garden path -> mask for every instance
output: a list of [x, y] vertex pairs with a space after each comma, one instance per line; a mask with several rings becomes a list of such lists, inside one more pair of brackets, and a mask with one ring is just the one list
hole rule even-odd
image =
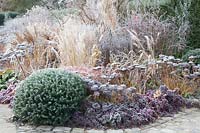
[[180, 113], [174, 115], [174, 117], [164, 117], [159, 119], [154, 123], [140, 128], [136, 128], [123, 130], [111, 130], [103, 131], [89, 130], [85, 131], [82, 129], [75, 128], [75, 129], [68, 128], [64, 127], [56, 127], [46, 126], [32, 127], [28, 126], [16, 127], [14, 123], [9, 122], [9, 119], [12, 115], [11, 109], [9, 109], [7, 105], [0, 105], [0, 133], [71, 133], [121, 133], [200, 133], [200, 109], [187, 109], [182, 111], [184, 112], [178, 112]]
[[16, 131], [16, 127], [13, 123], [9, 122], [9, 118], [12, 116], [12, 112], [11, 111], [8, 107], [7, 105], [0, 105], [0, 133], [15, 133]]

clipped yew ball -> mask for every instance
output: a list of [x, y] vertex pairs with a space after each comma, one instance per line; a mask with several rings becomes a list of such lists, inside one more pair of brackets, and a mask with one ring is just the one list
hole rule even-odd
[[81, 78], [77, 75], [68, 72], [64, 70], [56, 69], [44, 69], [35, 72], [28, 77], [23, 81], [20, 84], [17, 88], [16, 94], [14, 100], [14, 105], [13, 110], [15, 116], [19, 121], [37, 125], [63, 125], [67, 121], [68, 121], [70, 117], [75, 111], [79, 109], [81, 102], [86, 98], [86, 94], [85, 85]]

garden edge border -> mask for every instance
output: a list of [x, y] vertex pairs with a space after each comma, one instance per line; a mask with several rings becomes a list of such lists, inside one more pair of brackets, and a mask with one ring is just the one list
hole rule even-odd
[[78, 128], [66, 127], [62, 127], [44, 126], [40, 126], [36, 127], [27, 125], [23, 126], [17, 126], [18, 132], [27, 132], [34, 131], [54, 133], [140, 133], [144, 130], [161, 125], [169, 121], [171, 121], [177, 118], [179, 118], [185, 115], [187, 115], [191, 113], [193, 111], [199, 111], [199, 108], [191, 108], [190, 110], [186, 110], [184, 109], [180, 112], [179, 112], [172, 117], [161, 117], [155, 121], [155, 122], [148, 125], [143, 126], [139, 128], [138, 127], [134, 128], [120, 129], [109, 129], [105, 130], [91, 129]]

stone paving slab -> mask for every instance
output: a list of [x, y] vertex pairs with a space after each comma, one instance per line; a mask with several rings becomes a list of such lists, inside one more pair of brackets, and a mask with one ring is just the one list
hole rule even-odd
[[11, 109], [9, 109], [7, 105], [0, 105], [0, 133], [200, 133], [200, 109], [194, 109], [196, 108], [191, 109], [187, 109], [174, 115], [174, 117], [163, 117], [159, 119], [154, 123], [138, 128], [127, 129], [121, 130], [111, 130], [111, 129], [106, 131], [102, 130], [98, 130], [88, 129], [88, 130], [77, 128], [60, 127], [44, 126], [40, 126], [36, 127], [32, 126], [21, 126], [19, 127], [12, 123], [7, 120], [13, 115]]
[[105, 132], [107, 133], [124, 133], [124, 131], [120, 129], [121, 130], [112, 130], [110, 129]]
[[53, 132], [58, 133], [70, 133], [72, 129], [67, 127], [55, 127], [53, 130]]
[[80, 128], [73, 128], [71, 132], [72, 133], [85, 133], [85, 130]]
[[41, 131], [52, 131], [54, 127], [52, 126], [38, 126], [36, 129], [36, 130]]
[[141, 133], [141, 129], [137, 128], [132, 128], [134, 129], [126, 129], [125, 128], [124, 133]]
[[7, 109], [9, 108], [5, 105], [0, 105], [0, 133], [16, 133], [16, 126], [12, 123], [7, 120], [12, 116], [12, 113], [10, 109]]
[[105, 133], [105, 131], [103, 130], [87, 130], [86, 133]]

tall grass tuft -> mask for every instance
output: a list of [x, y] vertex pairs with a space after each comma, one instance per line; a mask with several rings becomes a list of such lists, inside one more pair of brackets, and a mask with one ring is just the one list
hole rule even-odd
[[58, 39], [58, 46], [60, 53], [61, 62], [62, 66], [80, 66], [84, 65], [88, 66], [88, 65], [92, 66], [95, 65], [96, 59], [99, 58], [100, 54], [100, 52], [98, 52], [97, 45], [97, 35], [96, 37], [97, 28], [93, 25], [87, 25], [77, 20], [69, 18], [66, 22], [58, 33], [57, 35]]
[[[23, 33], [16, 33], [16, 38], [13, 42], [10, 48], [6, 50], [13, 51], [14, 53], [15, 54], [11, 57], [10, 62], [12, 67], [17, 71], [18, 71], [23, 74], [24, 78], [25, 77], [29, 75], [34, 71], [39, 69], [53, 67], [58, 67], [59, 59], [59, 54], [55, 37], [55, 34], [51, 31], [49, 26], [44, 23], [39, 23], [41, 24], [28, 25]], [[20, 54], [17, 53], [22, 53]]]

